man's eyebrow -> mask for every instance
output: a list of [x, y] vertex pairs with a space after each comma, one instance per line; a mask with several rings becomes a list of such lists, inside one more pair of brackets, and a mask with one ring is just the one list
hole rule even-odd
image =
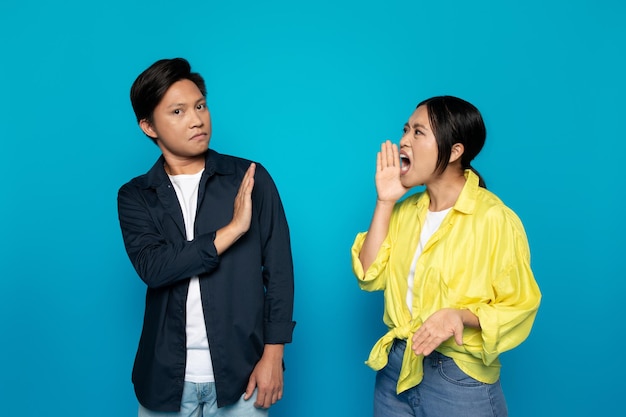
[[[186, 104], [187, 103], [179, 102], [175, 102], [177, 103], [173, 103], [166, 107], [168, 108], [185, 106]], [[194, 103], [194, 105], [197, 105], [198, 103], [206, 101], [206, 97], [199, 97]]]

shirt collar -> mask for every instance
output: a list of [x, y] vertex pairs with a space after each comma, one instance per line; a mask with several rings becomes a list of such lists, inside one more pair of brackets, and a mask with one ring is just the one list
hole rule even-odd
[[468, 169], [464, 172], [466, 182], [454, 206], [454, 209], [466, 214], [472, 214], [474, 211], [479, 190], [479, 177], [472, 170]]
[[[208, 177], [216, 174], [220, 175], [229, 174], [234, 172], [234, 167], [232, 164], [228, 164], [225, 158], [220, 154], [212, 149], [208, 149], [205, 155], [205, 169], [202, 177]], [[146, 175], [147, 177], [146, 186], [149, 188], [155, 188], [167, 181], [167, 174], [164, 168], [165, 158], [161, 155]]]
[[[465, 169], [464, 174], [466, 181], [457, 200], [453, 206], [454, 210], [467, 214], [473, 214], [479, 189], [479, 177], [470, 169]], [[421, 196], [415, 203], [421, 209], [428, 207], [430, 200], [428, 192], [424, 192]]]

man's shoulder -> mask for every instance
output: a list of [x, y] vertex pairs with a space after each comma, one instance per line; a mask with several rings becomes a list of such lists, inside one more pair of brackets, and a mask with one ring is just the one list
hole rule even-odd
[[210, 150], [208, 159], [214, 162], [217, 171], [224, 174], [232, 173], [240, 175], [243, 175], [252, 162], [256, 164], [256, 171], [263, 176], [269, 176], [269, 174], [264, 166], [260, 162], [237, 156], [226, 154], [221, 154], [214, 150]]
[[118, 199], [122, 196], [126, 196], [128, 197], [133, 195], [136, 196], [140, 194], [143, 194], [145, 190], [149, 188], [148, 174], [147, 173], [140, 175], [133, 178], [121, 186], [118, 190]]
[[124, 184], [123, 184], [121, 188], [130, 187], [134, 187], [145, 188], [148, 183], [148, 173], [144, 173], [144, 174], [139, 175], [131, 179]]
[[163, 167], [164, 163], [164, 158], [162, 154], [155, 162], [150, 169], [146, 172], [131, 179], [120, 187], [120, 191], [126, 189], [142, 189], [153, 188], [162, 183], [166, 175], [165, 171]]
[[227, 154], [223, 154], [211, 149], [209, 150], [208, 159], [213, 161], [220, 167], [233, 167], [250, 166], [248, 165], [254, 161], [237, 156]]
[[155, 186], [155, 182], [157, 179], [158, 175], [154, 172], [158, 162], [150, 170], [146, 172], [131, 179], [120, 187], [119, 191], [128, 190], [141, 190], [150, 188]]

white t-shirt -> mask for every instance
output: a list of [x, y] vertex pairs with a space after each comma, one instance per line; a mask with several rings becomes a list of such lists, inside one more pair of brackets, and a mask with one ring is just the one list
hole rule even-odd
[[[198, 276], [193, 276], [190, 281], [186, 306], [186, 347], [187, 355], [185, 377], [186, 381], [198, 383], [214, 381], [214, 374], [210, 355], [208, 339], [207, 337]], [[186, 230], [187, 240], [194, 240], [194, 227], [197, 207], [199, 183], [203, 170], [196, 174], [190, 175], [170, 175], [169, 177], [175, 189], [183, 215]]]
[[440, 226], [444, 218], [450, 210], [452, 208], [449, 208], [442, 211], [434, 212], [428, 211], [424, 224], [421, 231], [420, 238], [417, 248], [412, 261], [408, 277], [408, 288], [406, 296], [406, 302], [410, 311], [412, 311], [413, 292], [415, 269], [417, 261], [430, 237], [435, 233]]

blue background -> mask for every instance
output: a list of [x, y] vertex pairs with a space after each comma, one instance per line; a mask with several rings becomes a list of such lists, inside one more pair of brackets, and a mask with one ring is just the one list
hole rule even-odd
[[149, 169], [160, 153], [136, 126], [128, 96], [131, 81], [148, 65], [163, 57], [185, 56], [206, 79], [214, 129], [212, 148], [262, 162], [271, 172], [281, 193], [291, 227], [296, 274], [295, 340], [286, 350], [285, 397], [273, 410], [273, 417], [366, 416], [371, 412], [374, 373], [363, 364], [373, 343], [383, 332], [381, 294], [360, 292], [351, 271], [349, 252], [355, 233], [366, 229], [373, 209], [375, 154], [384, 139], [399, 140], [402, 126], [419, 100], [433, 95], [453, 94], [473, 102], [484, 114], [488, 130], [488, 142], [474, 164], [490, 186], [523, 220], [531, 244], [533, 267], [544, 297], [533, 331], [524, 345], [503, 355], [503, 384], [512, 416], [608, 415], [623, 403], [623, 317], [625, 225], [621, 202], [625, 149], [625, 3], [616, 0], [438, 1], [195, 1], [183, 2], [110, 0], [105, 2], [27, 0], [0, 4], [0, 151], [4, 181], [1, 194], [0, 311], [0, 415], [127, 416], [137, 415], [130, 374], [142, 319], [144, 288], [125, 255], [117, 222], [116, 195], [119, 185]]

